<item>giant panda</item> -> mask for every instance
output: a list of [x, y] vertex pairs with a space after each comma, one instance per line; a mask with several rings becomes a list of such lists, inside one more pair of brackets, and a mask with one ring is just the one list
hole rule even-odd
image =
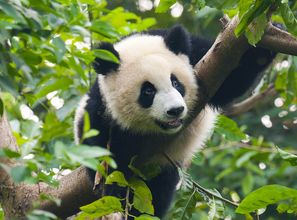
[[[97, 73], [97, 78], [89, 92], [82, 99], [76, 112], [75, 119], [75, 138], [78, 143], [82, 136], [84, 115], [86, 111], [89, 115], [91, 128], [99, 130], [100, 134], [82, 141], [84, 144], [109, 147], [120, 171], [124, 173], [126, 178], [132, 177], [133, 173], [127, 166], [136, 155], [138, 164], [157, 164], [161, 169], [158, 175], [145, 181], [152, 193], [155, 215], [162, 218], [166, 212], [172, 200], [176, 186], [179, 180], [178, 172], [165, 155], [182, 166], [188, 163], [196, 152], [200, 150], [204, 143], [212, 133], [218, 112], [218, 107], [223, 107], [242, 95], [251, 88], [262, 72], [271, 62], [276, 54], [266, 49], [253, 47], [244, 54], [238, 66], [228, 77], [211, 100], [198, 115], [195, 109], [199, 103], [202, 86], [199, 79], [199, 74], [194, 74], [193, 67], [211, 47], [212, 41], [192, 36], [181, 26], [177, 25], [169, 29], [153, 30], [141, 33], [136, 33], [126, 37], [114, 44], [108, 43], [101, 43], [98, 48], [107, 50], [115, 55], [121, 63], [116, 63], [98, 58], [94, 60], [94, 69]], [[114, 188], [107, 190], [107, 194], [118, 195]], [[90, 175], [94, 178], [95, 173], [90, 171]]]

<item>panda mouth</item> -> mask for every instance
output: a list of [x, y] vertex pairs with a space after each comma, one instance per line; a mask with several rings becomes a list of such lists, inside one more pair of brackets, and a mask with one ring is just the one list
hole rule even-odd
[[165, 130], [178, 128], [179, 127], [183, 124], [183, 120], [181, 119], [173, 119], [175, 120], [167, 121], [167, 122], [156, 120], [156, 124], [160, 127]]

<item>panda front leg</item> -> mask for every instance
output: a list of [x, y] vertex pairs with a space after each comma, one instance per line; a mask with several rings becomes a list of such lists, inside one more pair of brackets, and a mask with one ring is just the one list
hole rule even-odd
[[164, 167], [159, 175], [153, 178], [147, 182], [147, 184], [151, 191], [153, 199], [153, 204], [155, 212], [155, 216], [159, 217], [160, 218], [164, 217], [172, 201], [177, 184], [179, 180], [179, 175], [177, 169], [174, 167], [169, 165], [166, 167]]

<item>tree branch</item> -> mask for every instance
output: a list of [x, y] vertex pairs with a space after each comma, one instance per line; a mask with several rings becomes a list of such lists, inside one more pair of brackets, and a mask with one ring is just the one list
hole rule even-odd
[[[5, 219], [12, 219], [24, 217], [26, 212], [29, 211], [32, 206], [33, 202], [38, 201], [39, 197], [41, 193], [49, 195], [61, 199], [61, 205], [59, 207], [53, 202], [46, 201], [41, 204], [40, 209], [49, 211], [61, 218], [65, 218], [78, 212], [80, 207], [95, 200], [96, 196], [93, 191], [93, 182], [89, 176], [86, 168], [80, 167], [68, 175], [61, 178], [58, 189], [51, 187], [44, 183], [32, 185], [26, 184], [15, 184], [9, 175], [5, 170], [0, 168], [0, 202], [5, 214]], [[12, 134], [10, 126], [5, 115], [0, 120], [0, 134], [1, 136], [0, 149], [5, 147], [11, 150], [18, 151], [18, 148], [15, 139]], [[13, 161], [1, 159], [0, 163], [1, 163], [7, 166], [13, 166]]]
[[219, 35], [210, 49], [200, 61], [195, 65], [194, 69], [198, 77], [202, 82], [203, 88], [201, 92], [204, 93], [200, 95], [199, 107], [197, 107], [198, 113], [215, 93], [232, 70], [237, 67], [241, 57], [246, 51], [250, 46], [246, 39], [243, 35], [237, 38], [234, 34], [234, 30], [238, 24], [239, 20], [236, 15], [229, 23], [225, 25], [225, 29]]
[[278, 93], [276, 91], [274, 88], [274, 85], [270, 84], [267, 89], [250, 97], [246, 99], [241, 102], [233, 104], [234, 105], [229, 106], [224, 109], [224, 114], [228, 116], [233, 116], [238, 115], [242, 113], [246, 112], [253, 108], [259, 101], [264, 100], [262, 99], [269, 96], [273, 96]]
[[280, 29], [274, 26], [270, 23], [269, 23], [266, 29], [265, 33], [262, 38], [258, 44], [259, 46], [281, 53], [288, 54], [297, 56], [297, 42], [296, 38], [287, 32]]

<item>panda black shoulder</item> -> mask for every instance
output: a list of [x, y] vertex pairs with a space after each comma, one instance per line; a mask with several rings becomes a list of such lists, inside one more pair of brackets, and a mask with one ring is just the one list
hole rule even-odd
[[74, 126], [75, 132], [75, 139], [77, 144], [82, 137], [84, 122], [84, 115], [86, 111], [89, 116], [90, 120], [90, 124], [91, 128], [100, 131], [100, 135], [84, 140], [84, 144], [100, 146], [105, 146], [107, 142], [108, 136], [108, 132], [110, 124], [110, 119], [106, 113], [106, 106], [104, 102], [99, 88], [98, 79], [96, 80], [89, 92], [89, 93], [82, 98], [76, 111]]

